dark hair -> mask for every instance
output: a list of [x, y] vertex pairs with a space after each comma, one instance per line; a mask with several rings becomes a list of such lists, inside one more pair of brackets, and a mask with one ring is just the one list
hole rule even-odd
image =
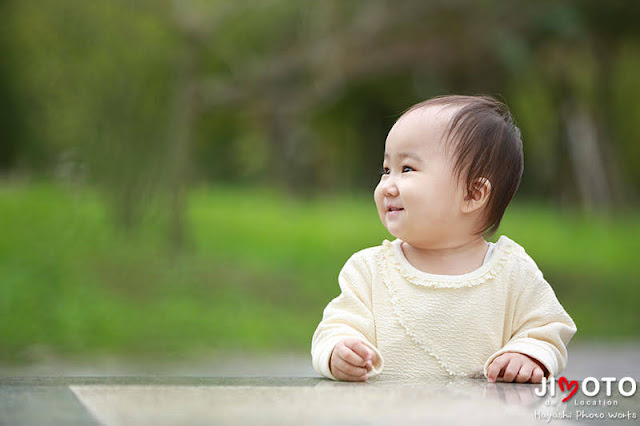
[[473, 96], [447, 95], [433, 98], [414, 105], [407, 109], [401, 117], [412, 111], [433, 106], [438, 106], [459, 108], [452, 117], [446, 132], [447, 148], [453, 139], [454, 176], [459, 180], [462, 175], [468, 192], [472, 192], [478, 178], [487, 178], [492, 186], [484, 213], [484, 220], [479, 231], [491, 235], [497, 230], [506, 208], [512, 199], [520, 183], [524, 167], [521, 133], [506, 105], [492, 97], [486, 96]]

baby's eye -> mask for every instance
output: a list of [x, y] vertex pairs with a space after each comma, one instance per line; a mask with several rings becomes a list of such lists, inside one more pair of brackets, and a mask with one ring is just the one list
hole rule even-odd
[[380, 171], [382, 175], [383, 174], [388, 174], [390, 173], [390, 169], [386, 167], [382, 167]]
[[[403, 172], [410, 171], [414, 171], [414, 169], [412, 167], [408, 166], [403, 166]], [[407, 170], [408, 169], [410, 170]]]

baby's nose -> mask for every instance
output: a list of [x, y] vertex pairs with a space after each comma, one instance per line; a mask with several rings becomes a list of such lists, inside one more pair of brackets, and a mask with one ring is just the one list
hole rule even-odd
[[384, 195], [391, 196], [397, 196], [398, 194], [398, 189], [393, 179], [392, 178], [388, 178], [383, 184], [382, 182], [382, 191]]

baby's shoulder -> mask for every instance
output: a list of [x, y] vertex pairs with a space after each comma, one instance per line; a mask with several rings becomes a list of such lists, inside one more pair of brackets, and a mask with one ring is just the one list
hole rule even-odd
[[352, 254], [346, 262], [344, 266], [349, 266], [359, 268], [364, 268], [371, 272], [378, 269], [380, 258], [383, 248], [383, 244], [380, 245], [367, 247], [359, 250]]
[[383, 249], [383, 245], [381, 243], [380, 245], [372, 246], [361, 249], [357, 251], [352, 255], [354, 256], [364, 258], [376, 257], [381, 251]]
[[505, 240], [505, 250], [508, 254], [509, 262], [512, 268], [520, 270], [525, 275], [529, 276], [532, 274], [542, 273], [536, 262], [523, 246], [511, 239], [503, 235], [500, 238]]
[[350, 257], [349, 261], [362, 262], [369, 264], [375, 264], [380, 255], [384, 245], [377, 245], [364, 248], [357, 251]]

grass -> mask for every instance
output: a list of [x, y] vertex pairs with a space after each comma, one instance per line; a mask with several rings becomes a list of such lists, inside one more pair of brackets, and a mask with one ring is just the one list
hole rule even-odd
[[[188, 223], [188, 243], [184, 251], [175, 253], [164, 244], [166, 231], [161, 203], [151, 206], [138, 232], [125, 234], [113, 228], [107, 210], [96, 192], [88, 188], [70, 188], [53, 184], [35, 184], [27, 186], [0, 185], [0, 228], [4, 231], [0, 243], [0, 361], [30, 361], [47, 352], [59, 355], [135, 354], [162, 357], [219, 350], [309, 350], [311, 337], [327, 302], [338, 295], [337, 274], [351, 253], [392, 238], [379, 222], [370, 196], [366, 195], [327, 196], [307, 202], [293, 200], [275, 191], [227, 186], [193, 189], [189, 194]], [[579, 325], [578, 337], [622, 339], [639, 337], [640, 321], [635, 305], [640, 298], [640, 287], [635, 272], [634, 249], [640, 236], [640, 218], [636, 216], [617, 218], [613, 221], [558, 212], [544, 205], [522, 203], [511, 206], [496, 237], [503, 233], [521, 244], [540, 266], [564, 307]]]

